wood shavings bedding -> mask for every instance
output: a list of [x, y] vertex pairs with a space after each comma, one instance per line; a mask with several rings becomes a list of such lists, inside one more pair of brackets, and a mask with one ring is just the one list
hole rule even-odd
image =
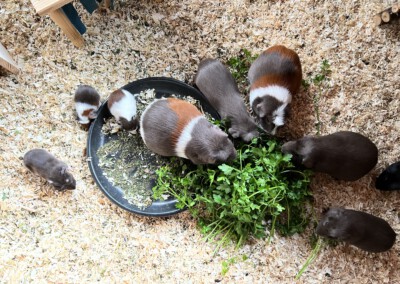
[[[371, 17], [394, 1], [252, 1], [248, 0], [226, 1], [161, 0], [143, 1], [115, 0], [115, 9], [106, 14], [87, 14], [79, 3], [75, 4], [88, 30], [83, 49], [75, 48], [48, 16], [39, 17], [28, 0], [0, 2], [0, 39], [17, 63], [24, 67], [18, 76], [0, 71], [0, 124], [6, 131], [0, 130], [0, 174], [2, 181], [0, 192], [0, 282], [26, 282], [89, 283], [94, 282], [191, 283], [291, 283], [312, 249], [309, 240], [313, 229], [301, 235], [288, 238], [277, 236], [269, 243], [264, 240], [255, 240], [237, 251], [228, 246], [213, 256], [213, 244], [204, 242], [193, 221], [186, 212], [167, 218], [145, 218], [125, 212], [108, 201], [94, 183], [83, 155], [87, 134], [81, 130], [75, 119], [72, 95], [80, 83], [95, 86], [104, 100], [109, 93], [131, 81], [150, 76], [167, 76], [191, 83], [199, 62], [203, 57], [214, 57], [224, 61], [237, 55], [243, 47], [255, 54], [274, 44], [284, 44], [300, 53], [305, 79], [315, 73], [324, 59], [329, 61], [332, 71], [328, 87], [324, 87], [319, 103], [322, 135], [341, 130], [359, 131], [376, 143], [379, 149], [379, 163], [370, 174], [356, 182], [337, 182], [324, 175], [315, 175], [312, 183], [317, 218], [324, 207], [335, 205], [366, 211], [383, 218], [399, 233], [399, 192], [381, 192], [374, 189], [374, 179], [386, 166], [400, 159], [400, 72], [400, 31], [398, 23], [376, 28]], [[342, 244], [324, 248], [300, 279], [304, 283], [354, 282], [361, 283], [400, 283], [400, 276], [398, 272], [400, 247], [398, 240], [390, 251], [380, 254], [370, 254]], [[72, 172], [77, 180], [77, 190], [60, 194], [53, 191], [24, 168], [21, 159], [26, 151], [40, 146], [57, 155], [73, 167]], [[308, 89], [294, 97], [291, 115], [281, 134], [289, 139], [315, 133], [315, 121], [311, 97], [315, 89]], [[223, 261], [243, 255], [248, 257], [230, 265], [226, 275], [221, 274]], [[336, 120], [330, 119], [339, 111]]]

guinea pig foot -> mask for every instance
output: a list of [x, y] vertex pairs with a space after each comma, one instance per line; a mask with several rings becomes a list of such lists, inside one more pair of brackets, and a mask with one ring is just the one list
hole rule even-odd
[[80, 124], [80, 126], [81, 130], [88, 131], [90, 127], [90, 122], [85, 124]]
[[235, 139], [240, 137], [240, 132], [232, 128], [231, 127], [228, 131], [229, 134], [234, 138], [235, 138]]

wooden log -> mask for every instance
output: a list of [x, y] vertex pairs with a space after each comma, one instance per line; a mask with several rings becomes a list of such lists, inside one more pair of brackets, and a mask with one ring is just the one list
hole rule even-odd
[[[386, 10], [381, 13], [381, 18], [383, 22], [387, 23], [389, 22], [391, 18], [389, 10]], [[390, 10], [391, 12], [391, 7]]]
[[399, 13], [400, 7], [400, 3], [394, 3], [391, 8], [392, 13]]
[[392, 20], [400, 17], [400, 3], [394, 3], [391, 7], [387, 8], [381, 12], [374, 15], [373, 18], [373, 23], [377, 26], [388, 23]]
[[382, 24], [382, 20], [381, 15], [379, 12], [378, 14], [374, 15], [373, 20], [374, 24], [377, 26], [381, 25]]

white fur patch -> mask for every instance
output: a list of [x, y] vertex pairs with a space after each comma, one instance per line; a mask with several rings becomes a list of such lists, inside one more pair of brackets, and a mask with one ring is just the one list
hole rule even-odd
[[196, 124], [202, 119], [205, 119], [205, 117], [201, 115], [199, 115], [190, 121], [183, 129], [176, 145], [175, 150], [177, 156], [182, 157], [187, 159], [187, 156], [185, 155], [185, 151], [188, 143], [191, 141], [192, 137], [191, 133]]
[[89, 109], [92, 110], [97, 110], [98, 108], [98, 106], [92, 105], [87, 103], [77, 102], [75, 105], [75, 107], [79, 120], [80, 123], [84, 124], [89, 123], [89, 119], [88, 117], [83, 115], [83, 112]]
[[120, 101], [113, 103], [110, 109], [111, 114], [119, 121], [121, 117], [124, 118], [129, 121], [136, 115], [137, 110], [136, 105], [136, 101], [134, 95], [127, 91], [122, 89], [121, 91], [123, 92], [125, 96], [124, 96]]
[[283, 102], [285, 104], [289, 104], [291, 101], [292, 97], [288, 89], [284, 87], [276, 85], [271, 85], [273, 86], [263, 87], [257, 88], [251, 91], [249, 96], [250, 104], [251, 105], [253, 104], [254, 100], [258, 97], [270, 96], [275, 98], [279, 101]]
[[280, 107], [275, 110], [274, 109], [273, 115], [274, 119], [273, 122], [277, 127], [280, 126], [284, 125], [284, 119], [285, 113], [284, 111], [287, 105], [288, 104], [282, 104]]

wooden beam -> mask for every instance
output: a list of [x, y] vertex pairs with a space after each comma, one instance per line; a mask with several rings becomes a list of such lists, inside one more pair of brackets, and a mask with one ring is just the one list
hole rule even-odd
[[0, 65], [4, 67], [6, 69], [13, 73], [18, 73], [20, 70], [20, 68], [17, 63], [13, 60], [11, 56], [3, 45], [0, 42]]
[[31, 0], [32, 3], [38, 14], [42, 16], [46, 14], [48, 14], [54, 10], [58, 9], [67, 4], [73, 1], [74, 0]]
[[51, 18], [61, 29], [72, 42], [75, 46], [80, 47], [84, 45], [84, 40], [82, 36], [79, 32], [71, 22], [62, 10], [63, 9], [57, 9], [57, 10], [50, 12], [49, 15]]

